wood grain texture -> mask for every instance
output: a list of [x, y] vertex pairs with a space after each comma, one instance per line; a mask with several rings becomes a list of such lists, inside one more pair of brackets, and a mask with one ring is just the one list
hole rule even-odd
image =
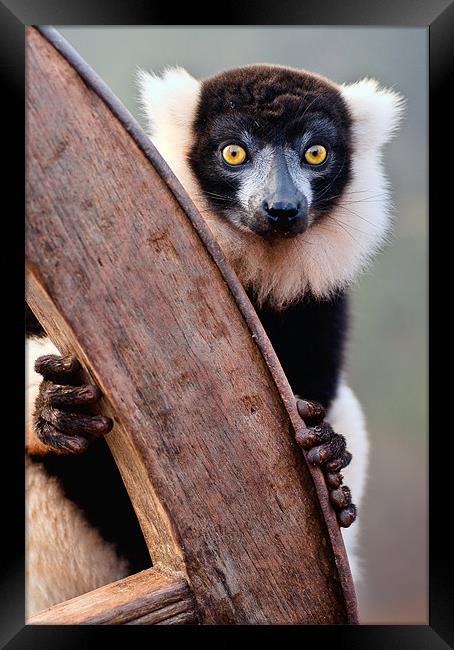
[[179, 624], [196, 622], [195, 605], [186, 581], [169, 577], [159, 573], [153, 569], [148, 569], [44, 610], [27, 619], [27, 624], [44, 624], [48, 625], [61, 624]]
[[290, 408], [291, 392], [269, 343], [260, 348], [255, 342], [265, 337], [248, 304], [246, 321], [239, 312], [247, 300], [224, 263], [216, 265], [215, 245], [202, 240], [197, 220], [188, 217], [166, 172], [158, 174], [143, 151], [86, 80], [34, 29], [28, 29], [27, 296], [30, 305], [61, 352], [75, 352], [106, 396], [102, 411], [115, 418], [115, 426], [107, 438], [131, 498], [156, 567], [186, 577], [194, 593], [201, 623], [342, 623], [355, 621], [355, 605], [345, 553], [319, 474], [310, 472], [294, 439], [294, 427], [303, 426]]

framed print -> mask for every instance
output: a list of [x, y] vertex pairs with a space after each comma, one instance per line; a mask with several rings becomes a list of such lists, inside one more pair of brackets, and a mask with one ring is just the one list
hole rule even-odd
[[[412, 10], [399, 4], [349, 8], [289, 6], [285, 15], [268, 5], [252, 13], [247, 7], [214, 24], [194, 15], [187, 24], [169, 24], [162, 9], [65, 5], [65, 11], [39, 2], [32, 8], [4, 1], [2, 21], [8, 135], [12, 136], [6, 172], [19, 183], [13, 214], [23, 214], [23, 162], [28, 182], [25, 197], [26, 219], [15, 219], [14, 255], [7, 276], [13, 315], [7, 322], [22, 352], [24, 241], [28, 268], [26, 294], [32, 317], [53, 342], [49, 349], [34, 344], [35, 387], [8, 412], [14, 431], [25, 407], [30, 419], [25, 494], [21, 438], [12, 444], [14, 500], [8, 499], [8, 542], [2, 639], [11, 648], [75, 646], [97, 642], [118, 623], [140, 623], [121, 635], [172, 635], [172, 640], [223, 626], [259, 635], [262, 627], [353, 647], [448, 647], [452, 642], [452, 586], [446, 573], [449, 551], [443, 500], [450, 469], [439, 466], [440, 442], [428, 433], [428, 229], [435, 199], [444, 196], [440, 170], [448, 164], [446, 86], [452, 60], [453, 4], [439, 2]], [[105, 434], [115, 461], [109, 471], [121, 476], [118, 487], [101, 473], [101, 459], [91, 450], [87, 466], [71, 461]], [[38, 355], [75, 354], [89, 374], [61, 374], [58, 358]], [[64, 517], [65, 529], [53, 548], [54, 511]], [[78, 562], [95, 580], [78, 585], [73, 568]], [[73, 527], [76, 545], [63, 537]], [[81, 320], [85, 301], [94, 305]], [[74, 214], [85, 214], [75, 230]], [[97, 255], [84, 254], [86, 241]], [[147, 215], [147, 195], [155, 203]], [[27, 498], [26, 526], [21, 515]]]

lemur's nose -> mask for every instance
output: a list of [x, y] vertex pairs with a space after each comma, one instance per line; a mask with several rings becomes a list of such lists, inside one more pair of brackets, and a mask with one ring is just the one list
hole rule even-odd
[[284, 229], [288, 228], [291, 224], [301, 216], [302, 216], [301, 205], [300, 203], [277, 201], [279, 202], [264, 202], [263, 206], [270, 224], [273, 228]]

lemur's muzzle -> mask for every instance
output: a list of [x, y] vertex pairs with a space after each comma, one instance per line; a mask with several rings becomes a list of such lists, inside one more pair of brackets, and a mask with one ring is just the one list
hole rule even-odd
[[273, 168], [267, 180], [266, 186], [267, 190], [265, 198], [261, 206], [268, 226], [263, 235], [295, 236], [305, 231], [308, 226], [308, 202], [305, 196], [296, 186], [289, 172], [285, 158], [282, 154], [275, 156]]

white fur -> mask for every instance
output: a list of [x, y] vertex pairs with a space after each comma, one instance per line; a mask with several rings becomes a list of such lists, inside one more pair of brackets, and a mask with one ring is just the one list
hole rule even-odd
[[[322, 297], [351, 283], [384, 242], [390, 226], [390, 210], [389, 193], [381, 162], [381, 145], [389, 140], [398, 123], [402, 112], [403, 100], [395, 92], [380, 89], [376, 81], [366, 80], [351, 85], [338, 87], [348, 105], [353, 121], [354, 147], [352, 179], [345, 191], [341, 202], [328, 219], [312, 225], [305, 233], [294, 238], [270, 244], [254, 233], [240, 230], [211, 211], [190, 169], [186, 157], [193, 135], [191, 127], [200, 96], [200, 84], [179, 67], [159, 79], [143, 73], [139, 79], [141, 100], [152, 128], [151, 132], [154, 142], [196, 204], [244, 285], [255, 288], [260, 303], [268, 299], [277, 308], [297, 299], [310, 289], [317, 296]], [[171, 110], [166, 112], [165, 106], [170, 106]]]
[[[358, 516], [361, 517], [361, 506], [369, 463], [369, 442], [363, 413], [360, 405], [352, 390], [343, 383], [339, 387], [337, 395], [327, 415], [327, 420], [336, 432], [344, 436], [347, 443], [347, 448], [353, 457], [351, 464], [343, 469], [344, 483], [351, 489], [353, 500], [358, 510]], [[354, 523], [350, 528], [341, 529], [354, 581], [357, 583], [361, 577], [361, 563], [357, 553], [359, 527]]]
[[376, 80], [365, 78], [358, 82], [340, 87], [341, 93], [347, 103], [354, 122], [354, 132], [357, 146], [356, 155], [368, 157], [370, 149], [379, 149], [390, 140], [397, 128], [402, 117], [405, 103], [403, 97], [394, 91], [386, 88], [381, 88]]
[[190, 195], [196, 194], [198, 190], [193, 178], [188, 172], [188, 167], [186, 156], [192, 143], [192, 123], [199, 99], [201, 83], [195, 79], [183, 68], [177, 67], [167, 69], [161, 77], [143, 70], [139, 70], [137, 75], [139, 90], [139, 103], [148, 123], [151, 139], [164, 158], [171, 166], [175, 174]]

